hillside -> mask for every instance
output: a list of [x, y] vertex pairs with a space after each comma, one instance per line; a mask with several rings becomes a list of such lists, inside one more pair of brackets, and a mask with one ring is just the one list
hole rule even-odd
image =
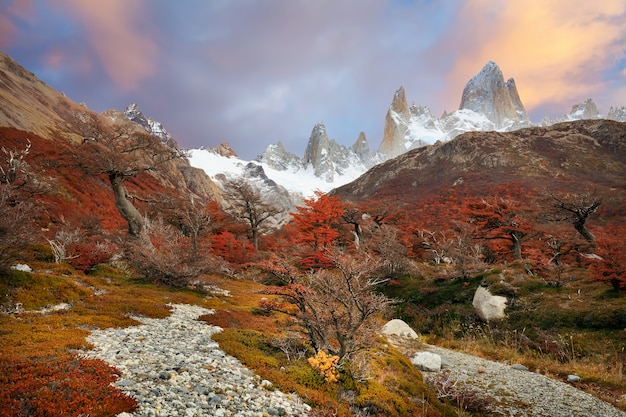
[[[626, 124], [607, 120], [582, 120], [562, 123], [553, 126], [526, 128], [511, 132], [471, 132], [463, 134], [448, 142], [439, 143], [414, 150], [374, 167], [356, 180], [335, 190], [336, 194], [354, 201], [385, 197], [400, 204], [417, 202], [434, 194], [444, 194], [457, 187], [460, 194], [488, 194], [487, 184], [492, 188], [516, 182], [527, 184], [535, 193], [542, 189], [559, 188], [570, 183], [573, 190], [586, 187], [622, 191], [626, 180]], [[406, 188], [416, 192], [405, 193]]]
[[564, 122], [548, 127], [533, 127], [511, 132], [471, 132], [463, 134], [451, 141], [414, 150], [373, 168], [351, 183], [333, 190], [333, 194], [358, 204], [366, 210], [368, 206], [378, 207], [381, 202], [403, 214], [397, 222], [412, 229], [446, 230], [456, 221], [466, 222], [472, 215], [467, 209], [469, 201], [498, 196], [516, 201], [522, 214], [538, 227], [548, 227], [564, 233], [563, 223], [549, 221], [556, 198], [572, 198], [576, 195], [592, 194], [605, 202], [597, 209], [602, 223], [623, 225], [626, 211], [626, 127], [624, 123], [606, 120]]

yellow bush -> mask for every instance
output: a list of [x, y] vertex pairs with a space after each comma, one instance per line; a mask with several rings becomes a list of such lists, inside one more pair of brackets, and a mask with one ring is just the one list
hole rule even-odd
[[311, 366], [320, 373], [327, 383], [338, 382], [339, 375], [336, 366], [339, 360], [339, 356], [331, 356], [320, 350], [316, 355], [316, 356], [308, 358], [308, 361]]

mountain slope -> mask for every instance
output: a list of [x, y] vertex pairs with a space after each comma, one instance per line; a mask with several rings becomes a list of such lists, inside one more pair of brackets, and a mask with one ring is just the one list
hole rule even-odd
[[[546, 243], [552, 238], [582, 248], [586, 245], [572, 222], [572, 212], [555, 209], [556, 198], [572, 202], [581, 210], [595, 200], [600, 202], [599, 208], [590, 212], [591, 234], [605, 241], [620, 230], [626, 229], [626, 124], [607, 120], [584, 121], [560, 123], [554, 126], [527, 128], [512, 132], [467, 132], [450, 141], [414, 150], [374, 167], [356, 180], [331, 192], [356, 204], [365, 212], [382, 213], [396, 226], [405, 241], [413, 243], [422, 229], [453, 235], [458, 232], [458, 227], [474, 229], [476, 216], [486, 219], [493, 215], [493, 220], [479, 227], [489, 231], [487, 249], [497, 251], [498, 259], [522, 258], [546, 253]], [[522, 247], [509, 234], [521, 226]], [[514, 224], [516, 229], [499, 229], [507, 224]], [[498, 209], [498, 204], [506, 204], [506, 209]], [[486, 236], [475, 230], [471, 234]], [[536, 264], [548, 261], [535, 259]], [[411, 251], [418, 251], [420, 243]], [[516, 248], [514, 253], [506, 248]]]
[[417, 202], [429, 193], [446, 191], [463, 181], [463, 188], [470, 192], [481, 193], [486, 182], [493, 185], [506, 184], [517, 180], [536, 183], [537, 187], [570, 182], [579, 186], [585, 183], [607, 189], [613, 187], [622, 192], [626, 191], [626, 124], [607, 120], [584, 121], [560, 123], [550, 127], [531, 127], [512, 132], [470, 132], [463, 134], [448, 142], [428, 146], [414, 150], [374, 167], [354, 181], [337, 189], [333, 192], [354, 201], [384, 198], [405, 202]]
[[[69, 221], [84, 222], [91, 218], [101, 221], [106, 229], [120, 228], [123, 222], [115, 209], [110, 185], [105, 175], [87, 172], [90, 168], [83, 165], [87, 144], [93, 142], [93, 136], [119, 133], [129, 136], [139, 133], [145, 134], [145, 127], [132, 121], [122, 112], [111, 110], [98, 114], [74, 102], [44, 83], [5, 54], [0, 53], [0, 142], [4, 148], [1, 157], [26, 148], [30, 146], [26, 160], [29, 170], [48, 191], [35, 196], [41, 211], [41, 225]], [[150, 196], [161, 198], [204, 199], [219, 199], [219, 189], [202, 170], [192, 167], [185, 158], [175, 158], [159, 165], [157, 169], [148, 169], [136, 177], [126, 179], [128, 188], [143, 211], [149, 209], [140, 199]], [[176, 143], [170, 138], [162, 143], [164, 147], [177, 148]]]

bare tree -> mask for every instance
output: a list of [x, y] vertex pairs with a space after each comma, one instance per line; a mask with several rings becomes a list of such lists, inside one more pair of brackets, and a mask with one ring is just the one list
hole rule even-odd
[[176, 227], [159, 218], [146, 222], [145, 228], [146, 238], [151, 240], [152, 244], [148, 245], [143, 241], [129, 240], [126, 244], [126, 258], [137, 274], [147, 280], [175, 287], [186, 287], [198, 280], [201, 274], [211, 271], [217, 271], [221, 269], [221, 262], [210, 254], [205, 254], [201, 256], [192, 256], [190, 238], [186, 236]]
[[157, 204], [161, 215], [171, 223], [177, 226], [184, 236], [190, 238], [191, 250], [191, 256], [199, 255], [200, 247], [205, 237], [211, 233], [215, 227], [212, 216], [208, 207], [209, 201], [202, 199], [191, 197], [176, 197], [168, 196], [164, 204]]
[[[342, 358], [346, 357], [371, 344], [375, 334], [377, 314], [385, 314], [394, 301], [377, 292], [377, 288], [388, 280], [378, 274], [381, 266], [376, 258], [370, 256], [333, 253], [329, 256], [332, 261], [332, 268], [320, 269], [289, 277], [287, 285], [267, 288], [264, 293], [278, 295], [278, 300], [264, 300], [261, 306], [269, 310], [279, 311], [294, 317], [306, 333], [309, 340], [317, 351], [324, 349]], [[297, 273], [295, 269], [278, 265], [280, 275]]]
[[571, 194], [557, 195], [550, 193], [552, 200], [552, 206], [566, 216], [556, 220], [567, 220], [571, 222], [576, 230], [589, 242], [595, 242], [595, 236], [586, 228], [586, 224], [590, 216], [597, 211], [602, 202], [602, 198], [593, 192], [588, 191], [578, 194]]
[[117, 210], [128, 223], [130, 236], [138, 237], [142, 236], [144, 227], [144, 217], [133, 204], [131, 200], [138, 197], [129, 195], [125, 183], [128, 179], [146, 172], [155, 171], [165, 163], [182, 156], [182, 152], [177, 148], [165, 145], [156, 137], [140, 130], [124, 124], [106, 125], [99, 118], [89, 117], [84, 128], [83, 152], [78, 156], [80, 164], [89, 172], [96, 175], [103, 174], [107, 176], [113, 191]]
[[265, 232], [264, 226], [270, 218], [282, 212], [281, 210], [263, 200], [260, 193], [244, 180], [239, 179], [228, 181], [225, 185], [226, 191], [230, 206], [227, 210], [232, 216], [245, 222], [249, 229], [250, 240], [254, 247], [255, 251], [258, 251], [258, 246], [259, 236]]
[[38, 210], [33, 198], [36, 194], [45, 193], [45, 187], [37, 181], [26, 159], [31, 147], [30, 142], [26, 142], [22, 149], [9, 149], [3, 145], [0, 149], [0, 267], [6, 267], [19, 256], [21, 248], [34, 240], [37, 228], [32, 224]]
[[361, 225], [362, 220], [363, 222], [363, 213], [358, 207], [354, 206], [350, 206], [345, 209], [342, 217], [344, 222], [352, 226], [353, 230], [352, 232], [354, 236], [355, 247], [359, 250], [363, 235], [363, 231]]

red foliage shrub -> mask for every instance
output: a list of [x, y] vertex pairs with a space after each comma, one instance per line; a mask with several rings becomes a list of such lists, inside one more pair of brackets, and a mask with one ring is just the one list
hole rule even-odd
[[594, 259], [591, 264], [592, 279], [609, 283], [618, 291], [626, 291], [626, 253], [623, 242], [621, 238], [624, 234], [615, 232], [614, 236], [619, 236], [620, 238], [612, 237], [606, 237], [599, 241], [595, 253], [602, 259]]
[[97, 265], [109, 261], [114, 254], [116, 248], [111, 243], [102, 241], [90, 241], [78, 244], [73, 246], [72, 252], [76, 256], [67, 261], [78, 270], [85, 272], [90, 270]]
[[234, 234], [227, 231], [223, 231], [213, 236], [213, 240], [210, 252], [219, 257], [232, 264], [244, 264], [253, 260], [255, 256], [254, 246], [248, 240], [238, 240]]
[[341, 236], [340, 229], [343, 224], [344, 205], [338, 196], [330, 196], [321, 192], [317, 191], [314, 197], [304, 200], [305, 205], [296, 207], [297, 211], [292, 213], [292, 222], [291, 237], [295, 243], [301, 245], [304, 249], [302, 256], [302, 266], [306, 268], [315, 267], [326, 267], [332, 263], [325, 255], [339, 240]]
[[136, 408], [136, 401], [115, 389], [111, 384], [118, 376], [118, 371], [99, 360], [70, 357], [48, 359], [37, 359], [29, 361], [0, 362], [0, 415], [7, 417], [29, 416], [38, 417], [72, 416], [89, 415], [95, 417], [113, 416], [119, 413], [131, 411]]

